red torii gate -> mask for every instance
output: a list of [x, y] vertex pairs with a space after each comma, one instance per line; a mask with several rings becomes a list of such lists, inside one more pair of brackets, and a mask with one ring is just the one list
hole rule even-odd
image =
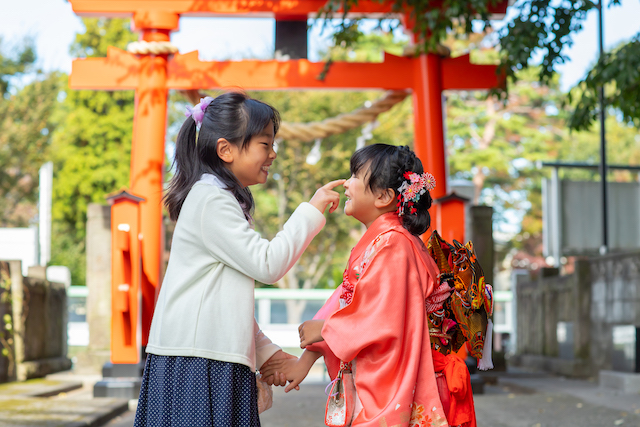
[[[131, 160], [130, 190], [132, 194], [140, 197], [139, 212], [127, 220], [133, 224], [139, 220], [140, 235], [128, 237], [141, 243], [141, 270], [131, 272], [129, 287], [113, 281], [112, 294], [115, 301], [129, 300], [128, 312], [114, 312], [113, 317], [126, 316], [126, 321], [112, 321], [112, 363], [134, 363], [140, 362], [140, 345], [146, 346], [156, 296], [161, 283], [162, 211], [163, 171], [168, 89], [189, 90], [208, 88], [241, 87], [247, 90], [303, 89], [410, 89], [413, 93], [415, 131], [414, 148], [427, 170], [434, 175], [438, 184], [432, 192], [434, 199], [441, 199], [448, 195], [443, 125], [442, 90], [462, 90], [487, 89], [499, 85], [495, 66], [470, 64], [469, 55], [456, 58], [444, 58], [434, 54], [424, 54], [414, 57], [398, 57], [386, 53], [382, 63], [334, 63], [323, 81], [316, 79], [325, 65], [303, 59], [291, 60], [203, 62], [199, 60], [197, 51], [184, 54], [153, 54], [135, 55], [110, 46], [106, 57], [73, 60], [70, 87], [74, 89], [136, 90], [136, 100]], [[275, 16], [275, 20], [305, 20], [325, 5], [325, 0], [70, 0], [74, 12], [81, 16], [133, 17], [134, 29], [140, 32], [140, 39], [147, 42], [168, 42], [171, 32], [178, 29], [180, 16]], [[432, 223], [445, 239], [464, 240], [464, 216], [459, 215], [459, 205], [443, 199], [442, 203], [436, 203]], [[390, 4], [363, 0], [350, 13], [379, 16], [390, 11]], [[122, 244], [113, 244], [112, 254], [114, 258], [129, 257], [138, 251], [122, 252]], [[495, 13], [505, 13], [508, 1], [504, 0], [490, 9]], [[113, 236], [122, 234], [123, 226], [112, 221]], [[123, 325], [130, 325], [131, 330], [123, 331]], [[140, 341], [130, 338], [140, 336]]]

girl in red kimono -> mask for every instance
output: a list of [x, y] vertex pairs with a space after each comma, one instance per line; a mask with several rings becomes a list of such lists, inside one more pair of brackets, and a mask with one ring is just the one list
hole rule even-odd
[[356, 151], [351, 159], [351, 178], [344, 183], [346, 197], [345, 212], [365, 225], [367, 230], [352, 252], [340, 286], [313, 319], [300, 325], [301, 347], [306, 349], [300, 358], [272, 364], [264, 375], [269, 375], [271, 371], [285, 372], [290, 383], [285, 391], [293, 389], [305, 378], [314, 362], [322, 355], [332, 380], [337, 376], [341, 361], [351, 362], [357, 398], [352, 425], [360, 427], [400, 426], [404, 427], [425, 426], [448, 426], [436, 385], [424, 299], [435, 289], [438, 269], [419, 236], [429, 228], [430, 220], [428, 210], [432, 202], [429, 192], [435, 183], [432, 175], [423, 172], [422, 163], [408, 147], [375, 144]]

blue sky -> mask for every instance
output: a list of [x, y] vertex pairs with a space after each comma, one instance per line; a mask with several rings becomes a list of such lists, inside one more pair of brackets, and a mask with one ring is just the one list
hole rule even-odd
[[[0, 36], [3, 40], [3, 48], [16, 44], [25, 36], [32, 36], [36, 40], [39, 65], [46, 70], [70, 71], [72, 58], [68, 55], [68, 48], [73, 40], [75, 33], [83, 30], [80, 20], [71, 10], [71, 6], [66, 0], [22, 0], [18, 1], [2, 1], [0, 17]], [[199, 49], [201, 60], [238, 59], [249, 57], [268, 57], [272, 51], [274, 43], [274, 20], [260, 19], [181, 18], [179, 31], [172, 34], [172, 42], [184, 53]], [[565, 90], [584, 76], [587, 67], [594, 62], [597, 56], [597, 13], [591, 12], [582, 32], [575, 36], [573, 46], [567, 51], [570, 61], [559, 67], [562, 77], [561, 84]], [[608, 8], [605, 12], [605, 47], [614, 46], [640, 32], [640, 0], [622, 0], [622, 6]], [[310, 60], [318, 60], [313, 54], [324, 45], [323, 39], [315, 31], [310, 38]]]

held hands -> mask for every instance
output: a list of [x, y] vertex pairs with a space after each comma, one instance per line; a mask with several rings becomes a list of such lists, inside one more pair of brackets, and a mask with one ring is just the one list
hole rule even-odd
[[340, 199], [339, 193], [333, 190], [336, 187], [343, 184], [346, 180], [344, 179], [338, 179], [330, 182], [319, 188], [309, 202], [321, 212], [323, 213], [328, 205], [331, 205], [329, 211], [332, 214], [338, 207]]
[[272, 375], [277, 377], [283, 373], [286, 373], [286, 379], [290, 381], [289, 385], [285, 389], [286, 393], [294, 389], [299, 390], [299, 385], [307, 376], [314, 362], [320, 357], [320, 353], [305, 351], [300, 358], [290, 359], [284, 359], [270, 360], [264, 364], [261, 370], [262, 375], [268, 377]]
[[[266, 382], [268, 385], [285, 386], [287, 383], [287, 379], [286, 375], [282, 369], [267, 369], [268, 366], [281, 366], [281, 362], [288, 361], [297, 361], [298, 358], [279, 349], [273, 356], [264, 363], [260, 369], [262, 376], [262, 381]], [[296, 384], [296, 389], [299, 390]]]
[[324, 320], [311, 320], [304, 322], [299, 326], [300, 346], [302, 348], [306, 348], [307, 346], [324, 340], [321, 334], [322, 329], [324, 324]]

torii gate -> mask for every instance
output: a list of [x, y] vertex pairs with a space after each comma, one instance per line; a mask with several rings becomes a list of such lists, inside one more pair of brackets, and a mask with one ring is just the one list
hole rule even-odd
[[[432, 223], [445, 239], [464, 240], [464, 217], [458, 214], [459, 205], [443, 198], [448, 195], [443, 123], [442, 90], [462, 90], [487, 89], [499, 85], [495, 66], [470, 64], [469, 55], [456, 58], [443, 58], [435, 54], [424, 54], [414, 57], [399, 57], [385, 54], [383, 63], [334, 63], [323, 81], [316, 79], [325, 65], [304, 59], [288, 60], [205, 62], [199, 60], [197, 51], [184, 54], [151, 54], [135, 55], [109, 46], [107, 58], [74, 59], [69, 86], [74, 89], [117, 90], [136, 90], [136, 99], [131, 160], [130, 188], [132, 195], [140, 198], [138, 215], [132, 215], [129, 222], [139, 221], [140, 235], [128, 237], [141, 246], [141, 272], [132, 271], [129, 284], [112, 283], [113, 300], [129, 299], [128, 312], [112, 314], [127, 316], [126, 321], [112, 322], [112, 350], [111, 359], [114, 364], [135, 364], [140, 362], [140, 346], [146, 346], [156, 296], [161, 283], [162, 210], [163, 172], [168, 89], [193, 90], [208, 88], [241, 87], [247, 90], [305, 89], [410, 89], [413, 94], [415, 131], [414, 148], [426, 170], [433, 174], [438, 184], [432, 192], [433, 199], [444, 199], [435, 205]], [[70, 0], [74, 12], [81, 16], [133, 17], [134, 29], [140, 32], [140, 39], [147, 42], [169, 42], [171, 32], [178, 29], [180, 16], [274, 16], [277, 21], [304, 21], [324, 6], [326, 0], [90, 0]], [[367, 0], [361, 0], [351, 13], [360, 15], [389, 13], [391, 4]], [[122, 244], [114, 244], [113, 257], [129, 257], [138, 251], [122, 252]], [[503, 0], [491, 8], [491, 12], [505, 14], [508, 1]], [[112, 222], [112, 234], [119, 235], [129, 226]]]

